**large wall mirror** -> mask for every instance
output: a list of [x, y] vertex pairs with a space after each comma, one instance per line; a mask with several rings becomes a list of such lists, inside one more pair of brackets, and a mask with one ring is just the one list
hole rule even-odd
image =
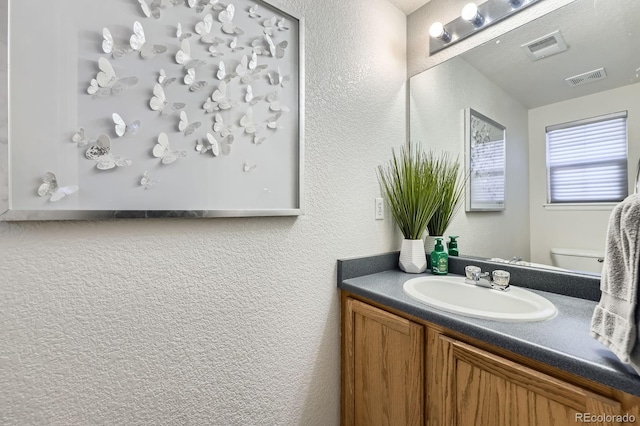
[[[547, 192], [546, 128], [624, 111], [627, 118], [628, 157], [626, 178], [629, 194], [633, 191], [636, 168], [640, 152], [640, 2], [623, 2], [619, 0], [578, 0], [410, 78], [410, 140], [430, 148], [452, 151], [464, 159], [464, 110], [472, 109], [498, 122], [506, 128], [506, 169], [505, 210], [497, 212], [460, 212], [449, 231], [460, 236], [461, 253], [473, 256], [504, 259], [521, 258], [531, 266], [548, 267], [559, 266], [551, 249], [561, 248], [592, 255], [603, 254], [608, 218], [615, 203], [583, 203], [549, 204]], [[525, 50], [522, 46], [535, 41], [533, 47]], [[589, 271], [597, 273], [598, 265]]]

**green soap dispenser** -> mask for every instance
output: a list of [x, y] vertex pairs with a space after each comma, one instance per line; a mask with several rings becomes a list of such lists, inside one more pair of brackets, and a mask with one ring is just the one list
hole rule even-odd
[[444, 251], [444, 247], [442, 243], [442, 238], [436, 238], [436, 242], [435, 247], [430, 256], [432, 274], [439, 275], [446, 275], [448, 272], [448, 254]]
[[458, 236], [449, 236], [450, 240], [447, 244], [448, 250], [448, 255], [451, 256], [458, 256], [459, 254], [458, 248], [457, 241]]

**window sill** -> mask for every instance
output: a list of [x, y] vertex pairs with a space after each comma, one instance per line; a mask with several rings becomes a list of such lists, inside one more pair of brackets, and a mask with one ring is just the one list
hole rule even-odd
[[554, 211], [612, 211], [615, 206], [620, 203], [570, 203], [572, 204], [566, 203], [568, 204], [543, 204], [544, 209]]

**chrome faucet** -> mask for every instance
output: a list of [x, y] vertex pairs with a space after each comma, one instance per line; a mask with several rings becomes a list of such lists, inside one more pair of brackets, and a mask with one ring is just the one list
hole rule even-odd
[[[502, 291], [509, 291], [510, 287], [508, 283], [508, 276], [506, 277], [501, 276], [498, 280], [502, 282], [499, 284], [495, 281], [496, 277], [492, 280], [490, 272], [481, 272], [478, 267], [477, 269], [466, 271], [465, 283], [472, 284], [477, 286], [489, 288]], [[499, 272], [505, 272], [504, 270]], [[506, 281], [503, 285], [502, 283]]]
[[519, 262], [523, 260], [522, 257], [514, 256], [515, 257], [511, 257], [513, 258], [506, 263], [508, 263], [510, 264]]

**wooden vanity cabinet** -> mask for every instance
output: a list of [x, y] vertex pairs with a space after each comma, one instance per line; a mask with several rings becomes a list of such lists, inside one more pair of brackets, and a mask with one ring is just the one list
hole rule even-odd
[[585, 413], [611, 415], [622, 414], [620, 402], [597, 394], [470, 345], [447, 337], [435, 331], [430, 331], [429, 342], [435, 350], [431, 354], [434, 367], [429, 382], [431, 415], [429, 424], [440, 425], [510, 426], [576, 425], [577, 413]]
[[[341, 422], [343, 426], [357, 425], [518, 426], [573, 425], [582, 423], [576, 415], [587, 413], [591, 415], [632, 415], [640, 423], [640, 398], [588, 380], [460, 334], [403, 313], [389, 309], [342, 291], [342, 359]], [[625, 423], [587, 423], [612, 425]]]
[[348, 297], [343, 305], [343, 323], [342, 402], [342, 424], [367, 426], [384, 425], [424, 425], [424, 343], [425, 327], [401, 317]]

